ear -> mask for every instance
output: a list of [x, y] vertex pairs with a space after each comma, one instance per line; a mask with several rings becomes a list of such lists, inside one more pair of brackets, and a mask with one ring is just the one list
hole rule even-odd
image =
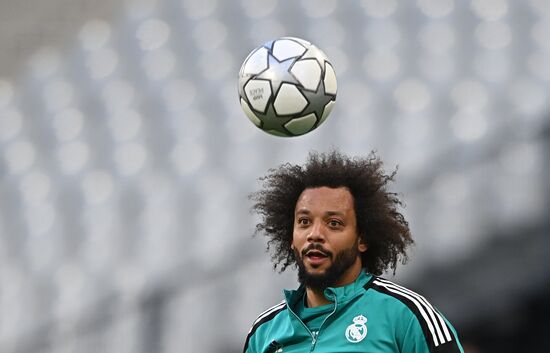
[[358, 248], [359, 252], [364, 253], [366, 250], [367, 252], [368, 247], [367, 243], [360, 237], [358, 239]]

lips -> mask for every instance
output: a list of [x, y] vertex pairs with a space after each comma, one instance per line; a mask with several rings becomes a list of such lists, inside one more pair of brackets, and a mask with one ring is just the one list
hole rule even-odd
[[328, 254], [319, 250], [310, 250], [306, 252], [304, 256], [307, 260], [312, 266], [318, 266], [325, 262], [329, 258]]
[[307, 251], [305, 255], [306, 256], [312, 258], [310, 257], [319, 258], [324, 258], [329, 256], [325, 253], [321, 251], [317, 250], [309, 250], [311, 251]]

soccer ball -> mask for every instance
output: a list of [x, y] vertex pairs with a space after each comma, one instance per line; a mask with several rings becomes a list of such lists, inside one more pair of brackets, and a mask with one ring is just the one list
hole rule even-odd
[[308, 41], [292, 37], [282, 37], [266, 43], [252, 51], [245, 60], [239, 72], [239, 92], [240, 104], [246, 115], [256, 126], [269, 134], [286, 137], [303, 135], [315, 129], [325, 121], [333, 108], [336, 99], [337, 87], [336, 77], [333, 67], [324, 53]]

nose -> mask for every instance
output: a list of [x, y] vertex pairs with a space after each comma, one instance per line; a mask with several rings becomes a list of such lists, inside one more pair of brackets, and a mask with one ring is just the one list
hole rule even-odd
[[308, 235], [307, 236], [306, 240], [309, 242], [314, 243], [323, 243], [325, 242], [325, 238], [323, 234], [322, 229], [320, 222], [315, 222], [312, 226]]

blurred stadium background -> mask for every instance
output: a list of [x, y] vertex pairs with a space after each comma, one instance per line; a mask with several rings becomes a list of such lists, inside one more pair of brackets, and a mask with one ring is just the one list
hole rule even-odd
[[[416, 239], [410, 263], [398, 271], [394, 279], [426, 295], [457, 326], [468, 353], [548, 352], [550, 303], [549, 174], [550, 2], [543, 0], [422, 0], [302, 1], [248, 0], [108, 0], [3, 0], [0, 11], [0, 353], [75, 352], [160, 353], [179, 352], [240, 352], [249, 326], [258, 313], [280, 300], [282, 287], [296, 287], [294, 272], [278, 274], [272, 270], [263, 238], [252, 238], [255, 221], [246, 195], [258, 188], [257, 178], [283, 162], [301, 163], [310, 149], [324, 151], [333, 146], [349, 154], [365, 154], [375, 148], [389, 171], [400, 166], [395, 187], [407, 203], [405, 211]], [[311, 40], [333, 60], [340, 88], [334, 111], [325, 124], [307, 136], [293, 139], [274, 138], [256, 129], [242, 113], [237, 96], [237, 73], [244, 58], [259, 44], [284, 34]]]

